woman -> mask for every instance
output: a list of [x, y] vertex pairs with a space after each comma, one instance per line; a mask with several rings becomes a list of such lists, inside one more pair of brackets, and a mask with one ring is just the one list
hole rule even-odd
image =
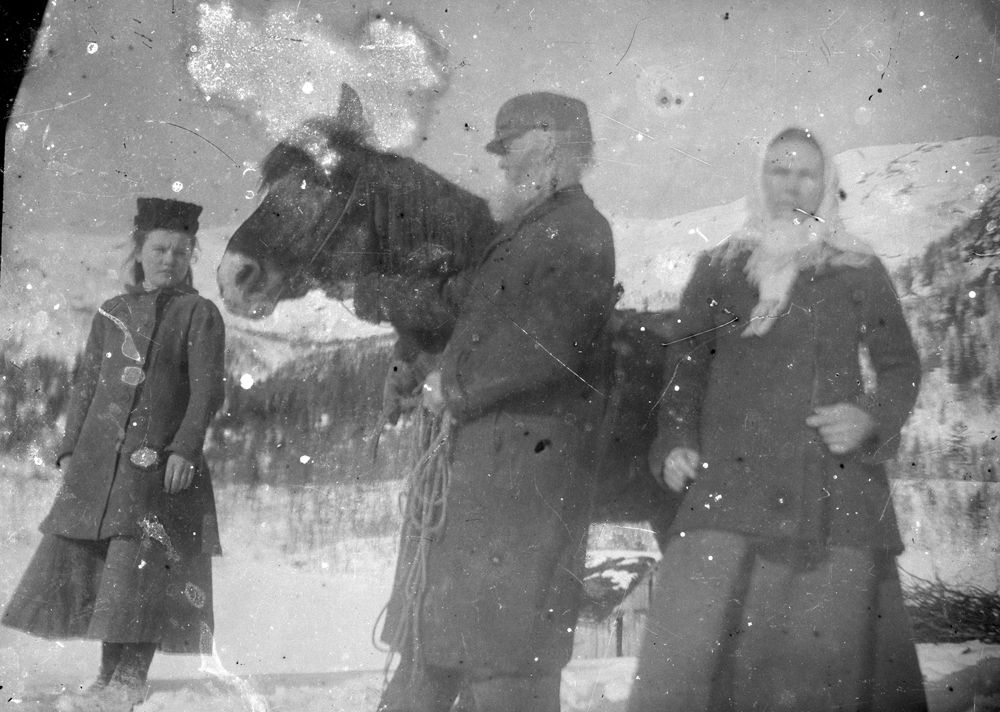
[[[838, 189], [833, 163], [810, 132], [794, 128], [781, 132], [767, 147], [761, 178], [744, 228], [699, 261], [679, 307], [679, 326], [688, 337], [675, 351], [676, 365], [667, 370], [670, 392], [650, 458], [663, 486], [687, 493], [668, 534], [629, 710], [765, 710], [926, 710], [926, 703], [893, 558], [902, 550], [883, 462], [893, 456], [902, 427], [916, 398], [920, 365], [889, 276], [870, 248], [850, 237], [837, 215]], [[866, 349], [878, 386], [866, 395], [858, 357]]]
[[210, 653], [212, 642], [211, 554], [220, 553], [213, 492], [202, 449], [208, 423], [224, 399], [224, 324], [216, 307], [193, 289], [190, 268], [201, 206], [178, 201], [139, 197], [132, 242], [132, 285], [99, 307], [75, 378], [64, 438], [56, 460], [65, 478], [50, 512], [40, 527], [44, 537], [3, 617], [3, 624], [46, 638], [89, 638], [103, 641], [98, 679], [81, 694], [64, 695], [58, 703], [59, 710], [128, 711], [142, 698], [153, 652]]

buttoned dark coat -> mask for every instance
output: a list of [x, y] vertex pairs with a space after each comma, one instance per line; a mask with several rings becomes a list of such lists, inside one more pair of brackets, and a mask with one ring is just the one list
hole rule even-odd
[[[217, 553], [220, 547], [212, 485], [202, 452], [207, 425], [224, 400], [224, 324], [217, 307], [188, 287], [121, 294], [105, 302], [94, 319], [82, 359], [78, 366], [58, 459], [73, 455], [51, 511], [41, 525], [42, 532], [77, 539], [96, 540], [119, 536], [139, 536], [161, 523], [174, 546], [191, 553]], [[196, 465], [197, 472], [190, 488], [171, 496], [162, 490], [166, 460], [170, 453], [177, 453]], [[131, 454], [145, 446], [160, 453], [160, 463], [149, 470], [131, 463]], [[139, 367], [145, 379], [136, 385], [132, 376]]]
[[[695, 335], [675, 348], [676, 370], [668, 369], [669, 392], [660, 416], [660, 432], [650, 458], [658, 463], [676, 446], [695, 448], [707, 464], [690, 487], [671, 529], [672, 535], [698, 528], [722, 529], [747, 535], [899, 553], [902, 549], [883, 462], [896, 454], [901, 429], [914, 404], [920, 380], [920, 365], [890, 277], [875, 256], [858, 266], [827, 266], [801, 271], [792, 289], [789, 308], [763, 337], [741, 337], [759, 296], [744, 274], [748, 251], [726, 260], [724, 249], [702, 256], [680, 302], [678, 326], [684, 334]], [[805, 419], [818, 407], [842, 402], [854, 403], [865, 409], [877, 423], [877, 435], [858, 452], [841, 456], [831, 453]], [[862, 346], [868, 353], [875, 377], [874, 390], [865, 395], [858, 351]]]
[[[576, 620], [594, 477], [593, 446], [604, 405], [597, 343], [614, 302], [614, 256], [611, 229], [579, 185], [559, 192], [504, 229], [486, 249], [478, 267], [468, 279], [459, 316], [440, 363], [447, 408], [458, 421], [450, 446], [451, 473], [444, 530], [433, 537], [427, 564], [427, 584], [420, 613], [420, 639], [424, 662], [471, 671], [488, 670], [505, 674], [524, 674], [532, 670], [557, 671], [569, 660]], [[395, 627], [401, 586], [398, 578], [386, 631]]]

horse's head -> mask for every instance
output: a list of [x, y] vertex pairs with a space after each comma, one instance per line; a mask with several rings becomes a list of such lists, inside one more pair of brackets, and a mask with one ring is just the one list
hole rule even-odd
[[333, 123], [318, 120], [306, 123], [294, 137], [277, 145], [266, 157], [261, 167], [263, 199], [258, 207], [231, 237], [217, 271], [219, 287], [225, 306], [232, 312], [247, 317], [261, 317], [270, 314], [278, 301], [302, 296], [312, 286], [321, 282], [332, 296], [350, 296], [337, 293], [337, 284], [347, 285], [371, 258], [367, 244], [368, 232], [365, 223], [363, 179], [365, 148], [356, 134], [338, 129]]
[[320, 287], [333, 299], [352, 297], [357, 280], [364, 275], [410, 275], [446, 264], [458, 270], [469, 265], [493, 234], [494, 226], [486, 201], [462, 189], [417, 161], [368, 147], [358, 95], [345, 85], [337, 117], [310, 120], [268, 154], [261, 166], [263, 198], [259, 206], [231, 237], [216, 274], [225, 307], [235, 314], [256, 318], [271, 314], [278, 301], [300, 297], [313, 287]]

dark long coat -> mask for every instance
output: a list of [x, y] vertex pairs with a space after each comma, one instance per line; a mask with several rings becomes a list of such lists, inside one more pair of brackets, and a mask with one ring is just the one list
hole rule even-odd
[[[213, 490], [202, 452], [207, 425], [224, 398], [224, 324], [218, 309], [188, 286], [149, 292], [136, 291], [116, 296], [103, 304], [94, 319], [84, 353], [77, 372], [68, 411], [65, 435], [57, 459], [73, 455], [52, 508], [41, 526], [42, 532], [75, 539], [96, 540], [119, 536], [159, 535], [157, 523], [163, 526], [172, 545], [192, 553], [218, 553], [219, 542]], [[169, 453], [177, 453], [196, 465], [198, 471], [190, 488], [170, 496], [162, 490], [166, 460]], [[160, 463], [147, 469], [136, 465], [130, 457], [143, 447], [157, 452]]]
[[[679, 345], [667, 373], [668, 391], [651, 460], [658, 465], [673, 447], [693, 447], [707, 465], [690, 485], [673, 522], [656, 585], [628, 710], [755, 708], [770, 703], [805, 709], [832, 709], [849, 700], [851, 709], [926, 711], [919, 667], [893, 556], [902, 550], [883, 461], [895, 454], [901, 428], [914, 403], [920, 378], [919, 361], [889, 276], [878, 259], [836, 253], [822, 266], [801, 271], [791, 289], [789, 306], [764, 336], [742, 337], [759, 295], [744, 274], [748, 252], [729, 255], [724, 247], [700, 259], [679, 307], [679, 325], [690, 338]], [[834, 455], [805, 421], [817, 406], [856, 403], [874, 417], [878, 431], [857, 453]], [[867, 352], [876, 383], [866, 396], [859, 359], [862, 349]], [[701, 642], [678, 655], [676, 642]]]
[[[883, 462], [895, 455], [901, 429], [915, 401], [920, 379], [920, 364], [889, 276], [875, 256], [858, 266], [827, 266], [802, 272], [792, 288], [790, 306], [764, 337], [741, 337], [758, 297], [744, 275], [748, 251], [727, 261], [719, 250], [701, 257], [684, 294], [678, 316], [684, 333], [699, 335], [679, 347], [677, 371], [671, 374], [669, 398], [660, 414], [662, 428], [650, 458], [659, 463], [673, 447], [684, 446], [697, 450], [708, 465], [691, 485], [672, 527], [672, 534], [701, 527], [746, 534], [899, 553], [902, 549]], [[877, 422], [877, 436], [856, 454], [833, 455], [805, 421], [816, 407], [841, 402], [857, 403]], [[865, 396], [859, 358], [859, 348], [865, 346], [875, 373], [876, 390]]]
[[[519, 675], [531, 670], [558, 671], [569, 660], [576, 621], [594, 475], [593, 444], [604, 405], [600, 383], [596, 381], [599, 336], [614, 304], [614, 254], [610, 228], [579, 185], [560, 191], [500, 232], [465, 286], [462, 308], [440, 364], [448, 411], [458, 420], [450, 446], [451, 480], [448, 490], [445, 529], [432, 540], [427, 565], [427, 584], [420, 613], [419, 635], [424, 662], [472, 671], [483, 669]], [[388, 639], [397, 624], [400, 584], [398, 580], [386, 627]]]

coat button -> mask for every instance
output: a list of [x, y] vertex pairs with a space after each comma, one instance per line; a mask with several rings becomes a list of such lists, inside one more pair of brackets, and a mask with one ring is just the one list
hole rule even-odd
[[472, 343], [477, 344], [481, 341], [481, 336], [477, 333], [473, 333], [470, 339]]

